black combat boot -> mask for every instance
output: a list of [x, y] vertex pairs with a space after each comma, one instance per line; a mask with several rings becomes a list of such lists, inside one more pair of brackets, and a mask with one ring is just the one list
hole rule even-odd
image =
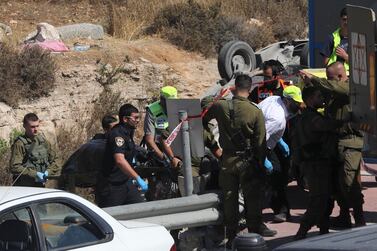
[[345, 209], [341, 209], [339, 216], [336, 217], [331, 219], [330, 222], [331, 227], [335, 228], [339, 228], [343, 229], [350, 228], [352, 227], [351, 218], [348, 209], [344, 210]]
[[319, 234], [321, 235], [325, 234], [328, 234], [329, 232], [329, 228], [327, 227], [321, 227], [320, 230]]
[[289, 212], [289, 210], [287, 213], [283, 212], [284, 213], [275, 214], [273, 220], [274, 223], [280, 223], [285, 222], [289, 220], [291, 216]]
[[294, 239], [295, 241], [305, 239], [308, 231], [310, 230], [310, 227], [307, 226], [303, 224], [300, 224], [300, 227], [298, 231], [294, 237]]
[[277, 231], [275, 230], [269, 229], [266, 225], [262, 223], [258, 228], [253, 228], [247, 229], [250, 231], [248, 232], [256, 233], [264, 237], [272, 237], [276, 235], [277, 233]]
[[361, 227], [366, 225], [366, 223], [365, 221], [363, 212], [362, 205], [355, 207], [353, 211], [353, 214], [355, 222], [355, 227]]

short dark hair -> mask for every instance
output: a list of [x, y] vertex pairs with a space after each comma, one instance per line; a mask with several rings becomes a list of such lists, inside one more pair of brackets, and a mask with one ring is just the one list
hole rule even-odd
[[29, 122], [30, 121], [37, 121], [39, 120], [38, 116], [34, 113], [29, 113], [25, 115], [23, 119], [23, 124], [25, 124]]
[[125, 104], [120, 107], [118, 117], [119, 115], [119, 120], [122, 121], [123, 117], [125, 117], [129, 116], [133, 113], [137, 113], [139, 112], [137, 108], [134, 106], [130, 104]]
[[252, 80], [251, 77], [245, 74], [240, 74], [236, 76], [235, 81], [235, 87], [238, 89], [250, 89], [252, 84]]
[[305, 87], [302, 92], [302, 98], [305, 103], [310, 97], [311, 97], [318, 91], [319, 91], [321, 90], [317, 87], [313, 86], [308, 86], [310, 87]]
[[285, 70], [284, 67], [279, 61], [275, 60], [268, 60], [263, 62], [262, 67], [263, 70], [266, 70], [271, 67], [273, 76], [277, 76], [278, 75]]
[[116, 122], [117, 122], [117, 120], [114, 116], [110, 115], [106, 115], [102, 118], [101, 125], [102, 123], [102, 128], [105, 130], [110, 129], [110, 124]]
[[347, 16], [348, 16], [347, 13], [347, 8], [345, 7], [341, 9], [340, 13], [340, 17]]

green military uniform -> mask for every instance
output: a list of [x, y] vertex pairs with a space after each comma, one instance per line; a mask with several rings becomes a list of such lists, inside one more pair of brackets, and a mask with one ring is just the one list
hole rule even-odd
[[20, 136], [17, 138], [12, 146], [12, 151], [10, 163], [10, 169], [13, 176], [14, 180], [19, 176], [14, 185], [23, 186], [35, 186], [40, 187], [44, 185], [36, 181], [36, 176], [37, 172], [44, 172], [47, 170], [50, 176], [58, 176], [60, 173], [60, 167], [58, 160], [56, 156], [56, 152], [52, 148], [48, 141], [40, 134], [34, 137], [34, 139], [29, 139], [26, 135]]
[[[348, 215], [348, 210], [351, 206], [354, 210], [355, 221], [357, 222], [361, 216], [362, 212], [362, 205], [364, 202], [361, 190], [361, 185], [358, 181], [358, 176], [360, 172], [360, 164], [362, 156], [361, 152], [363, 145], [363, 136], [361, 132], [352, 127], [350, 123], [344, 123], [342, 127], [339, 130], [339, 134], [338, 149], [340, 165], [337, 173], [339, 180], [338, 194], [339, 198], [337, 198], [341, 210], [345, 210]], [[331, 96], [328, 101], [325, 113], [330, 117], [339, 120], [350, 121], [351, 111], [349, 96], [349, 81], [334, 81], [314, 77], [311, 81], [313, 85], [318, 86], [327, 91]]]
[[[262, 224], [262, 210], [263, 190], [265, 170], [261, 163], [265, 158], [266, 154], [265, 127], [264, 118], [262, 112], [251, 102], [247, 98], [236, 96], [231, 101], [225, 100], [220, 100], [211, 107], [204, 118], [204, 126], [212, 119], [216, 119], [218, 124], [219, 132], [219, 143], [223, 150], [223, 154], [220, 163], [221, 170], [220, 171], [219, 184], [222, 190], [224, 197], [224, 223], [230, 238], [234, 237], [237, 232], [238, 226], [238, 197], [239, 185], [241, 185], [245, 200], [246, 209], [246, 218], [249, 231], [254, 232], [258, 232]], [[253, 166], [250, 162], [245, 166], [244, 156], [237, 155], [237, 151], [242, 151], [246, 150], [242, 146], [245, 142], [236, 141], [235, 137], [240, 131], [252, 147], [255, 161]]]
[[[219, 147], [216, 140], [215, 139], [214, 135], [207, 129], [205, 129], [203, 130], [203, 134], [204, 146], [206, 147], [210, 150], [212, 151], [218, 149]], [[192, 163], [192, 176], [195, 177], [200, 175], [200, 170], [202, 159], [201, 157], [194, 156], [193, 155], [191, 159]]]
[[342, 122], [325, 117], [313, 108], [308, 107], [303, 112], [301, 116], [297, 119], [296, 134], [298, 157], [305, 177], [308, 181], [309, 195], [309, 203], [305, 214], [301, 221], [300, 228], [296, 237], [300, 239], [305, 237], [307, 232], [313, 225], [318, 225], [322, 233], [327, 233], [329, 226], [329, 216], [330, 194], [332, 190], [332, 174], [335, 160], [337, 156], [337, 129], [342, 126]]

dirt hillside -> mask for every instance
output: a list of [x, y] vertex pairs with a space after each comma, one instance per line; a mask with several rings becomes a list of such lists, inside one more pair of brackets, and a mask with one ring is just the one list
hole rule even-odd
[[[127, 73], [121, 73], [119, 80], [110, 87], [115, 92], [120, 92], [122, 102], [131, 102], [143, 110], [145, 103], [151, 96], [156, 94], [161, 86], [169, 84], [177, 87], [181, 97], [197, 97], [201, 94], [218, 79], [216, 59], [212, 58], [205, 58], [198, 54], [186, 52], [161, 39], [151, 37], [133, 41], [119, 39], [106, 35], [103, 40], [75, 39], [63, 42], [71, 49], [76, 42], [92, 46], [88, 51], [80, 52], [73, 51], [53, 54], [58, 64], [58, 70], [56, 74], [56, 88], [48, 97], [44, 97], [37, 100], [21, 102], [18, 107], [12, 108], [0, 102], [0, 138], [7, 139], [14, 128], [20, 129], [23, 115], [28, 112], [36, 112], [44, 122], [45, 130], [52, 138], [56, 138], [58, 127], [68, 127], [78, 123], [78, 118], [82, 119], [91, 115], [94, 106], [103, 90], [103, 86], [96, 80], [98, 76], [99, 62], [113, 66], [126, 65]], [[103, 17], [96, 14], [101, 13], [86, 1], [75, 1], [71, 4], [55, 4], [59, 1], [9, 1], [0, 3], [0, 21], [13, 29], [12, 41], [19, 41], [35, 29], [37, 23], [46, 22], [56, 26], [84, 22], [100, 23]]]

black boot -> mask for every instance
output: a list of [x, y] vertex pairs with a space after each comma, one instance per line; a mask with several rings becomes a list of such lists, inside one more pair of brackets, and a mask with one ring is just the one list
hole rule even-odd
[[250, 232], [256, 233], [264, 237], [272, 237], [276, 235], [277, 233], [277, 231], [275, 230], [269, 229], [266, 225], [262, 223], [258, 228], [250, 228], [249, 231]]
[[329, 232], [329, 228], [320, 228], [320, 232], [318, 233], [321, 235], [330, 233]]
[[361, 227], [366, 225], [366, 223], [365, 221], [363, 212], [362, 205], [355, 207], [353, 211], [353, 214], [355, 222], [355, 227]]
[[351, 219], [348, 208], [347, 210], [345, 210], [341, 209], [339, 216], [336, 217], [331, 219], [330, 221], [331, 227], [335, 228], [339, 228], [344, 229], [353, 227], [352, 226]]
[[300, 224], [300, 227], [298, 231], [294, 237], [294, 239], [295, 241], [305, 239], [308, 231], [310, 230], [310, 227], [306, 226], [307, 225]]

